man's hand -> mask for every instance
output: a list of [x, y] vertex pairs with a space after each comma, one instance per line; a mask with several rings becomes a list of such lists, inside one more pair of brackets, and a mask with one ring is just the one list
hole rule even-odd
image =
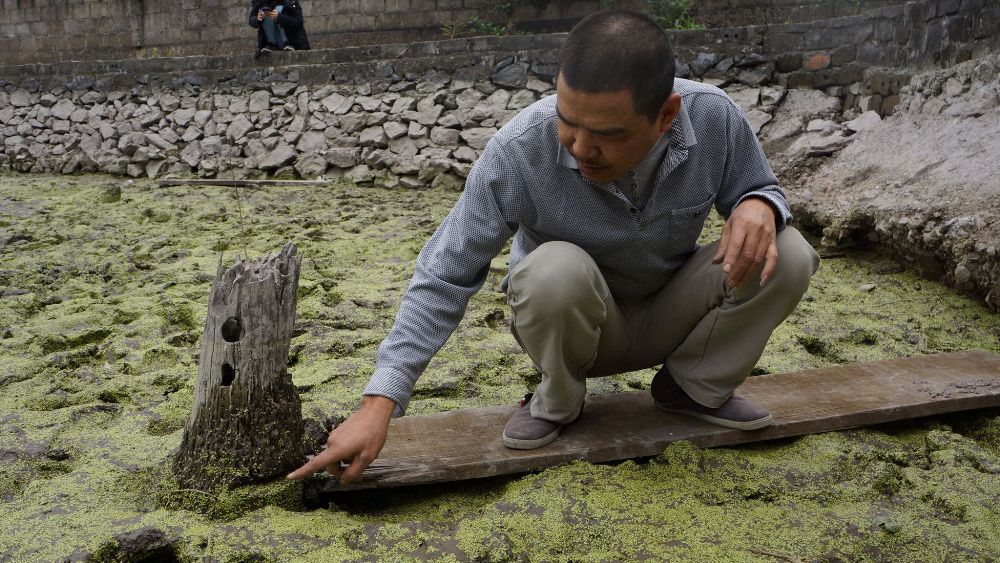
[[257, 19], [259, 22], [264, 20], [265, 14], [264, 9], [260, 9], [257, 14]]
[[[385, 443], [390, 419], [396, 406], [395, 402], [385, 397], [377, 396], [364, 396], [360, 409], [330, 433], [325, 450], [315, 456], [305, 464], [288, 475], [287, 479], [301, 479], [325, 468], [327, 472], [338, 477], [340, 483], [347, 484], [360, 480], [362, 472], [377, 457]], [[345, 470], [340, 467], [342, 461], [351, 463]]]
[[265, 14], [267, 15], [265, 16], [276, 22], [279, 16], [279, 12], [275, 10], [273, 10]]
[[776, 238], [775, 213], [771, 205], [760, 199], [748, 198], [737, 207], [725, 224], [717, 251], [713, 259], [714, 264], [723, 263], [723, 271], [728, 274], [728, 285], [733, 288], [738, 287], [765, 262], [760, 284], [763, 286], [776, 268], [778, 257]]

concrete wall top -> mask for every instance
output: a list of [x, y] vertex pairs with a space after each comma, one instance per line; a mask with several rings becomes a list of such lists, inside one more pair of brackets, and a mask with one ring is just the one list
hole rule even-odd
[[[863, 67], [876, 66], [917, 68], [957, 63], [1000, 47], [1000, 3], [993, 0], [925, 0], [874, 9], [864, 14], [814, 22], [669, 32], [680, 63], [691, 62], [702, 52], [739, 56], [753, 53], [770, 60], [771, 70], [787, 74], [790, 84], [819, 87], [855, 82]], [[153, 83], [168, 86], [201, 86], [214, 83], [246, 83], [292, 79], [306, 83], [367, 81], [432, 71], [452, 72], [464, 68], [483, 75], [513, 60], [529, 62], [536, 76], [553, 76], [557, 68], [558, 50], [566, 34], [552, 34], [474, 37], [440, 41], [359, 46], [276, 54], [263, 63], [246, 56], [202, 56], [92, 61], [73, 61], [0, 66], [0, 77], [12, 84], [59, 86], [71, 89], [120, 88]]]
[[[252, 52], [256, 46], [256, 32], [248, 26], [250, 0], [179, 0], [175, 2], [148, 2], [141, 0], [3, 0], [0, 15], [0, 49], [7, 64], [206, 55], [233, 55]], [[496, 12], [497, 0], [301, 0], [312, 47], [324, 49], [343, 46], [437, 40], [445, 37], [442, 26], [453, 25], [461, 35], [474, 35], [469, 21], [476, 19], [533, 33], [567, 31], [573, 22], [607, 4], [607, 0], [536, 0], [516, 2], [510, 19]], [[711, 27], [738, 27], [776, 23], [793, 23], [861, 14], [873, 8], [899, 4], [899, 0], [696, 0], [693, 7], [696, 20]], [[613, 5], [642, 11], [648, 9], [647, 0], [612, 0]]]
[[[256, 46], [256, 30], [248, 26], [250, 0], [179, 0], [175, 2], [147, 2], [140, 0], [107, 0], [99, 2], [83, 0], [4, 0], [0, 20], [0, 50], [8, 63], [22, 63], [196, 55], [228, 55], [253, 52]], [[308, 33], [315, 49], [357, 44], [371, 44], [443, 38], [443, 24], [467, 24], [472, 18], [504, 24], [503, 17], [491, 12], [493, 4], [487, 0], [301, 0]], [[527, 3], [518, 7], [513, 19], [525, 29], [540, 31], [566, 28], [567, 23], [600, 8], [598, 0], [560, 0]], [[643, 3], [639, 0], [619, 0], [619, 6], [637, 8]]]

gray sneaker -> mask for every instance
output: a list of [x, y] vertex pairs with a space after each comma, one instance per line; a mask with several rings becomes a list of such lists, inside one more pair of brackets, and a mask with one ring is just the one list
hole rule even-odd
[[550, 443], [558, 437], [562, 424], [542, 419], [532, 417], [530, 413], [530, 402], [533, 394], [528, 393], [521, 401], [519, 408], [506, 424], [503, 433], [503, 442], [506, 447], [514, 449], [533, 449], [541, 447]]
[[676, 382], [664, 366], [655, 376], [650, 387], [651, 394], [657, 407], [668, 412], [690, 416], [724, 427], [742, 430], [755, 430], [771, 425], [773, 420], [770, 412], [748, 400], [734, 394], [721, 407], [711, 408], [702, 405], [691, 398]]

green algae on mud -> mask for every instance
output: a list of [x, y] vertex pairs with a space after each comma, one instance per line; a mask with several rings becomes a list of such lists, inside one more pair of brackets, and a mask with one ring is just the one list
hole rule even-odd
[[[170, 532], [179, 560], [323, 559], [588, 560], [641, 558], [727, 561], [772, 560], [774, 555], [814, 560], [1000, 558], [997, 475], [1000, 458], [1000, 412], [975, 413], [745, 447], [703, 450], [677, 443], [656, 460], [599, 466], [577, 463], [529, 476], [338, 498], [330, 509], [296, 512], [296, 489], [280, 483], [221, 499], [178, 490], [163, 473], [190, 411], [197, 368], [197, 343], [220, 250], [230, 262], [237, 253], [264, 254], [293, 239], [304, 259], [289, 370], [303, 400], [303, 414], [323, 425], [352, 411], [372, 370], [376, 349], [391, 325], [418, 252], [457, 197], [455, 192], [390, 190], [349, 186], [241, 190], [199, 187], [160, 188], [105, 177], [0, 176], [0, 242], [5, 249], [0, 284], [0, 560], [50, 561], [101, 550], [118, 533], [148, 526]], [[1000, 351], [1000, 320], [984, 307], [871, 254], [855, 253], [825, 260], [802, 304], [774, 334], [756, 372], [783, 372], [842, 363], [973, 348]], [[498, 286], [506, 271], [506, 257], [494, 259], [484, 289], [471, 300], [464, 322], [418, 382], [409, 414], [513, 402], [538, 381], [538, 375], [506, 330], [506, 304]], [[589, 381], [591, 393], [647, 388], [652, 369]], [[714, 216], [703, 241], [716, 237], [722, 222]], [[107, 186], [122, 186], [121, 199], [107, 201]]]

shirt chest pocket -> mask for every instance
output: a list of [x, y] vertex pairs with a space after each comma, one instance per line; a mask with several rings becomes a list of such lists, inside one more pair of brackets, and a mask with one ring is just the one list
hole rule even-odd
[[714, 196], [705, 201], [693, 206], [671, 210], [669, 217], [669, 238], [675, 251], [684, 252], [693, 249], [695, 245], [714, 202]]

